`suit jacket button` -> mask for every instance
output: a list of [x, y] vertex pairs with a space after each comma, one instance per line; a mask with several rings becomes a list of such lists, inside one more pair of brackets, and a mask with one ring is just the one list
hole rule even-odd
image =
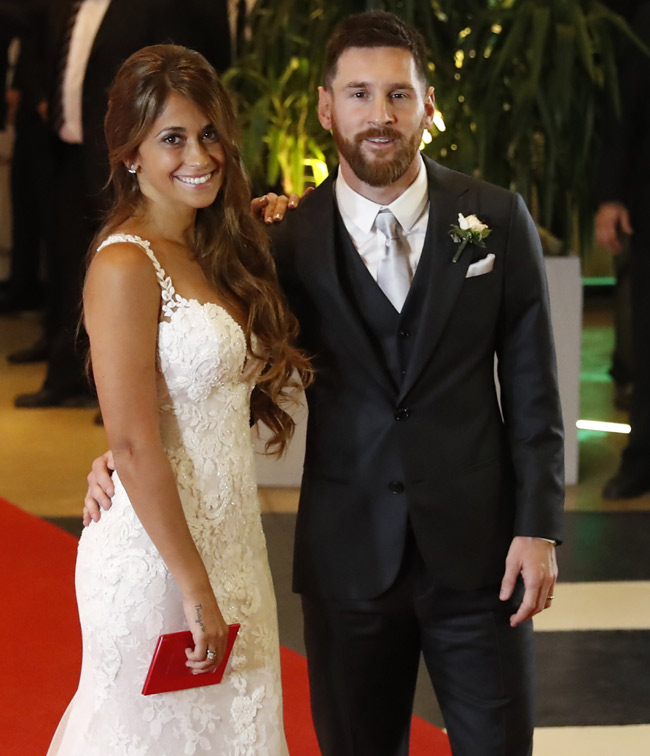
[[410, 409], [406, 408], [401, 408], [396, 411], [395, 416], [396, 421], [403, 421], [409, 418], [411, 413]]
[[398, 336], [402, 339], [406, 339], [410, 337], [410, 331], [406, 330], [407, 329], [403, 329], [398, 332]]
[[391, 481], [388, 486], [389, 490], [393, 493], [400, 493], [404, 492], [404, 484], [399, 481]]

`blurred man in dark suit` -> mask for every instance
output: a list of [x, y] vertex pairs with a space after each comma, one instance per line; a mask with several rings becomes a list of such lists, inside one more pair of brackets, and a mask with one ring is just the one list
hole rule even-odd
[[48, 265], [51, 307], [48, 316], [51, 338], [48, 348], [47, 374], [41, 390], [17, 396], [15, 404], [19, 407], [85, 406], [92, 402], [84, 375], [84, 348], [77, 343], [77, 330], [85, 256], [102, 214], [110, 200], [104, 188], [108, 177], [108, 165], [103, 135], [103, 120], [107, 105], [107, 90], [118, 68], [129, 55], [146, 45], [171, 42], [194, 48], [203, 53], [218, 70], [224, 70], [230, 62], [230, 37], [225, 0], [190, 0], [180, 3], [175, 0], [52, 0], [44, 30], [42, 70], [45, 76], [53, 164], [51, 261]]
[[[631, 277], [633, 334], [633, 392], [630, 416], [631, 432], [628, 443], [623, 453], [619, 470], [605, 485], [602, 496], [607, 499], [621, 499], [634, 498], [650, 491], [650, 299], [648, 295], [650, 288], [650, 57], [634, 46], [630, 46], [622, 66], [621, 79], [623, 114], [620, 126], [608, 130], [603, 153], [603, 179], [600, 197], [601, 201], [596, 218], [596, 229], [598, 240], [615, 255], [622, 251], [621, 237], [629, 237], [629, 260]], [[631, 26], [639, 37], [650, 47], [650, 2], [645, 2], [640, 7]]]
[[[0, 297], [0, 314], [29, 309], [41, 309], [45, 304], [40, 277], [46, 236], [49, 230], [47, 204], [49, 196], [50, 168], [48, 130], [39, 107], [43, 99], [38, 68], [37, 33], [43, 22], [42, 15], [47, 4], [41, 0], [25, 0], [19, 4], [14, 0], [13, 6], [21, 14], [15, 18], [14, 32], [19, 44], [19, 52], [10, 86], [7, 91], [8, 118], [15, 130], [11, 169], [12, 238], [10, 277]], [[40, 341], [37, 357], [44, 358], [44, 341]], [[10, 362], [16, 354], [21, 362], [21, 352], [9, 355]]]

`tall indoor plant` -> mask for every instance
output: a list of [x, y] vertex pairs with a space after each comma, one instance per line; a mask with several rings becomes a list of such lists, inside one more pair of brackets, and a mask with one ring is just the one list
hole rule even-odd
[[457, 72], [450, 97], [443, 97], [449, 131], [433, 140], [431, 153], [448, 164], [471, 170], [491, 181], [521, 192], [526, 197], [538, 223], [562, 239], [564, 246], [585, 249], [590, 247], [601, 133], [607, 128], [615, 128], [620, 109], [616, 48], [625, 39], [640, 45], [624, 20], [599, 0], [493, 0], [471, 18], [459, 35], [455, 61]]
[[539, 223], [561, 238], [565, 246], [587, 247], [591, 236], [595, 174], [602, 128], [613, 128], [619, 109], [616, 46], [625, 37], [637, 42], [625, 21], [599, 0], [394, 0], [330, 2], [326, 0], [258, 0], [250, 19], [250, 35], [236, 64], [225, 76], [237, 94], [244, 131], [245, 157], [259, 189], [272, 185], [299, 192], [314, 176], [306, 161], [334, 163], [331, 139], [323, 132], [316, 118], [316, 89], [321, 80], [325, 42], [340, 17], [372, 6], [394, 11], [423, 32], [429, 49], [431, 77], [447, 130], [433, 129], [434, 138], [425, 151], [443, 163], [523, 193]]

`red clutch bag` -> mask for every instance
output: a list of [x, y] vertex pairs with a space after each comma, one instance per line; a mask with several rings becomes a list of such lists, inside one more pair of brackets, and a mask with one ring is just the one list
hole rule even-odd
[[195, 674], [185, 665], [187, 660], [185, 648], [193, 648], [194, 643], [191, 631], [186, 631], [160, 635], [149, 670], [141, 693], [145, 695], [205, 686], [220, 683], [230, 656], [237, 634], [240, 628], [240, 624], [230, 624], [229, 629], [226, 650], [222, 659], [215, 671]]

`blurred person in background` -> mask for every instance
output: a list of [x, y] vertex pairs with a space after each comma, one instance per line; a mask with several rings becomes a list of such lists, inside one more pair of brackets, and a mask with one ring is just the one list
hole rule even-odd
[[49, 209], [51, 221], [48, 270], [47, 367], [45, 380], [40, 390], [16, 396], [16, 407], [31, 408], [67, 406], [88, 406], [94, 404], [84, 373], [85, 339], [77, 334], [84, 262], [89, 244], [110, 201], [106, 185], [108, 177], [108, 163], [103, 134], [103, 122], [107, 107], [108, 88], [120, 65], [130, 54], [147, 45], [172, 41], [202, 52], [219, 72], [230, 64], [230, 34], [225, 0], [190, 0], [180, 3], [175, 0], [51, 0], [48, 4], [42, 42], [37, 46], [42, 55], [37, 68], [43, 73], [42, 88], [47, 96], [43, 111], [47, 118], [52, 161], [52, 187]]
[[[636, 47], [630, 46], [621, 67], [621, 82], [623, 109], [621, 123], [607, 132], [603, 153], [602, 185], [600, 189], [600, 203], [596, 217], [597, 239], [613, 254], [619, 256], [627, 240], [631, 281], [633, 348], [633, 391], [630, 414], [631, 432], [617, 472], [604, 486], [602, 494], [605, 499], [625, 499], [640, 496], [650, 491], [650, 299], [647, 294], [650, 289], [650, 57]], [[645, 2], [639, 7], [631, 27], [646, 45], [650, 45], [650, 2]]]
[[[42, 264], [49, 226], [47, 208], [50, 196], [51, 177], [48, 132], [45, 122], [37, 51], [39, 30], [44, 22], [44, 13], [49, 0], [24, 0], [19, 4], [13, 3], [20, 12], [20, 18], [14, 29], [19, 43], [19, 51], [14, 73], [6, 93], [8, 121], [15, 129], [15, 137], [11, 162], [11, 182], [12, 244], [10, 258], [10, 276], [0, 296], [0, 313], [10, 313], [33, 309], [42, 309], [45, 305], [45, 293], [41, 282]], [[35, 347], [10, 354], [8, 358], [10, 362], [28, 362], [46, 359], [46, 340], [41, 338]]]

